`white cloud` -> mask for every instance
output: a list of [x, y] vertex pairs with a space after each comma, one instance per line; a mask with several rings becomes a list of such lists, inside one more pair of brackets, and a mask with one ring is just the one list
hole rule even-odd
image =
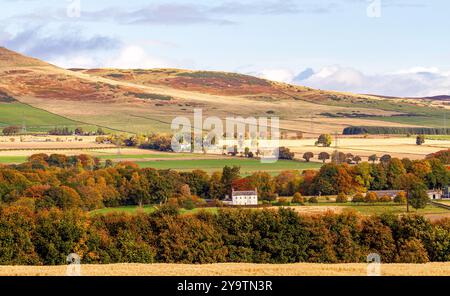
[[118, 55], [108, 60], [104, 63], [106, 67], [115, 68], [161, 68], [168, 67], [171, 63], [160, 58], [157, 58], [150, 55], [141, 47], [136, 45], [130, 45], [121, 49]]
[[143, 47], [136, 45], [128, 45], [108, 53], [102, 52], [98, 53], [94, 52], [78, 53], [62, 55], [49, 60], [49, 62], [63, 68], [110, 68], [131, 69], [142, 68], [140, 69], [159, 68], [176, 67], [179, 63], [150, 55]]
[[440, 95], [450, 95], [450, 74], [435, 67], [415, 67], [390, 73], [374, 74], [366, 74], [353, 68], [337, 66], [329, 66], [323, 68], [316, 72], [308, 78], [303, 80], [293, 80], [292, 82], [298, 84], [320, 89], [342, 91], [347, 91], [356, 93], [373, 94], [404, 97], [422, 97]]
[[262, 78], [274, 81], [289, 83], [293, 81], [295, 74], [293, 71], [286, 69], [263, 69], [263, 70], [255, 72], [248, 72], [244, 74], [253, 75]]
[[295, 72], [287, 68], [268, 68], [261, 70], [240, 70], [239, 72], [271, 80], [306, 86], [319, 89], [368, 94], [404, 97], [424, 97], [442, 95], [450, 95], [450, 71], [445, 71], [436, 67], [424, 67], [418, 66], [387, 73], [375, 74], [367, 74], [350, 67], [344, 67], [337, 65], [333, 65], [324, 67], [316, 71], [310, 68], [299, 72]]

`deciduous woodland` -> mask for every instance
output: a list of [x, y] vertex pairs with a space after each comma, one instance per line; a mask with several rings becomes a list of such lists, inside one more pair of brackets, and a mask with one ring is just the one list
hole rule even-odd
[[352, 213], [311, 216], [301, 216], [289, 209], [270, 210], [224, 209], [215, 214], [203, 212], [190, 216], [179, 216], [175, 207], [167, 205], [152, 214], [126, 215], [113, 214], [90, 217], [78, 209], [63, 211], [56, 208], [34, 212], [30, 208], [18, 205], [0, 208], [0, 265], [50, 265], [65, 264], [67, 255], [73, 252], [80, 254], [83, 263], [112, 263], [123, 262], [150, 263], [155, 262], [182, 263], [245, 262], [268, 263], [312, 262], [331, 263], [365, 262], [368, 254], [379, 253], [383, 262], [405, 262], [450, 261], [450, 219], [432, 223], [419, 216], [373, 216], [363, 218]]
[[[221, 209], [216, 213], [200, 212], [194, 215], [180, 215], [177, 208], [201, 205], [203, 198], [220, 200], [233, 188], [257, 188], [261, 199], [270, 200], [277, 196], [294, 195], [296, 200], [301, 200], [301, 194], [339, 194], [339, 199], [346, 199], [343, 195], [363, 192], [369, 189], [403, 188], [412, 182], [423, 186], [414, 190], [422, 190], [426, 187], [435, 188], [448, 184], [449, 173], [444, 164], [446, 153], [438, 153], [425, 160], [419, 161], [388, 159], [379, 163], [364, 162], [352, 166], [345, 164], [326, 164], [318, 171], [286, 171], [275, 177], [261, 171], [246, 177], [240, 177], [239, 167], [225, 167], [222, 171], [210, 175], [200, 170], [180, 173], [170, 170], [141, 169], [132, 163], [120, 163], [115, 165], [109, 161], [101, 162], [97, 159], [86, 155], [72, 156], [39, 154], [31, 156], [27, 162], [19, 165], [4, 166], [0, 167], [0, 264], [64, 264], [68, 253], [77, 252], [85, 263], [148, 262], [185, 263], [238, 262], [277, 263], [300, 262], [364, 262], [367, 255], [372, 252], [380, 253], [383, 262], [421, 262], [450, 260], [450, 220], [431, 222], [420, 216], [379, 216], [363, 217], [353, 213], [300, 216], [292, 210], [281, 208], [277, 210]], [[87, 211], [107, 206], [148, 203], [160, 204], [159, 209], [151, 214], [128, 215], [124, 214], [90, 215]]]
[[274, 177], [266, 172], [256, 172], [249, 176], [241, 177], [239, 167], [224, 167], [222, 171], [209, 174], [200, 170], [189, 172], [178, 172], [171, 170], [158, 170], [150, 168], [140, 168], [133, 163], [125, 162], [114, 164], [107, 160], [103, 163], [98, 159], [87, 155], [74, 156], [37, 154], [30, 157], [26, 163], [0, 167], [0, 200], [3, 205], [25, 205], [36, 211], [50, 209], [54, 207], [64, 210], [75, 209], [92, 210], [107, 207], [125, 205], [162, 204], [166, 203], [182, 205], [191, 204], [201, 205], [204, 199], [221, 200], [231, 193], [232, 188], [239, 190], [258, 189], [259, 198], [264, 201], [272, 201], [278, 196], [292, 196], [297, 193], [304, 195], [333, 195], [342, 194], [355, 196], [368, 190], [398, 189], [403, 190], [420, 199], [426, 189], [439, 189], [448, 185], [450, 172], [445, 165], [447, 152], [434, 154], [424, 160], [412, 161], [408, 159], [384, 158], [378, 163], [362, 162], [356, 165], [327, 163], [319, 170], [285, 171]]

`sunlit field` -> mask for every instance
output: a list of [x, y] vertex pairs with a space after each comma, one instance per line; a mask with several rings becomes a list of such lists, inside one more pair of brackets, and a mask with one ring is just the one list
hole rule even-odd
[[[335, 264], [298, 263], [292, 264], [263, 264], [241, 263], [224, 263], [220, 264], [208, 264], [204, 265], [196, 264], [122, 264], [100, 265], [81, 265], [81, 275], [88, 276], [206, 276], [366, 276], [368, 265], [363, 263]], [[425, 264], [381, 264], [381, 275], [388, 276], [448, 276], [450, 273], [450, 263], [429, 263]], [[0, 276], [66, 276], [67, 266], [0, 266]]]

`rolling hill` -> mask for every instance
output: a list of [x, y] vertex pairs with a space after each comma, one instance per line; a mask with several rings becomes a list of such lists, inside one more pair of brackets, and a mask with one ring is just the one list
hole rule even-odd
[[[270, 81], [251, 76], [233, 73], [171, 69], [63, 69], [33, 58], [0, 47], [0, 114], [13, 110], [16, 105], [37, 109], [35, 118], [25, 112], [13, 112], [0, 121], [2, 126], [25, 121], [29, 126], [34, 124], [45, 130], [46, 126], [70, 126], [79, 124], [106, 127], [128, 132], [141, 133], [153, 131], [169, 132], [171, 120], [176, 116], [190, 116], [195, 108], [202, 108], [204, 116], [212, 115], [221, 118], [232, 116], [279, 116], [282, 128], [289, 131], [301, 131], [310, 135], [326, 132], [342, 132], [343, 128], [354, 125], [363, 126], [413, 126], [440, 127], [449, 112], [446, 106], [430, 104], [430, 98], [409, 100], [402, 98], [388, 98], [320, 90]], [[48, 119], [49, 114], [57, 117]], [[42, 115], [42, 123], [38, 118]]]

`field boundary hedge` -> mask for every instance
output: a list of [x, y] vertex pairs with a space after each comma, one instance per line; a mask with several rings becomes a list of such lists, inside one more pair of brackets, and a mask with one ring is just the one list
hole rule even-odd
[[374, 126], [352, 126], [344, 128], [343, 133], [345, 135], [373, 134], [414, 134], [435, 135], [446, 135], [450, 134], [450, 128], [436, 128], [414, 127], [396, 127]]

